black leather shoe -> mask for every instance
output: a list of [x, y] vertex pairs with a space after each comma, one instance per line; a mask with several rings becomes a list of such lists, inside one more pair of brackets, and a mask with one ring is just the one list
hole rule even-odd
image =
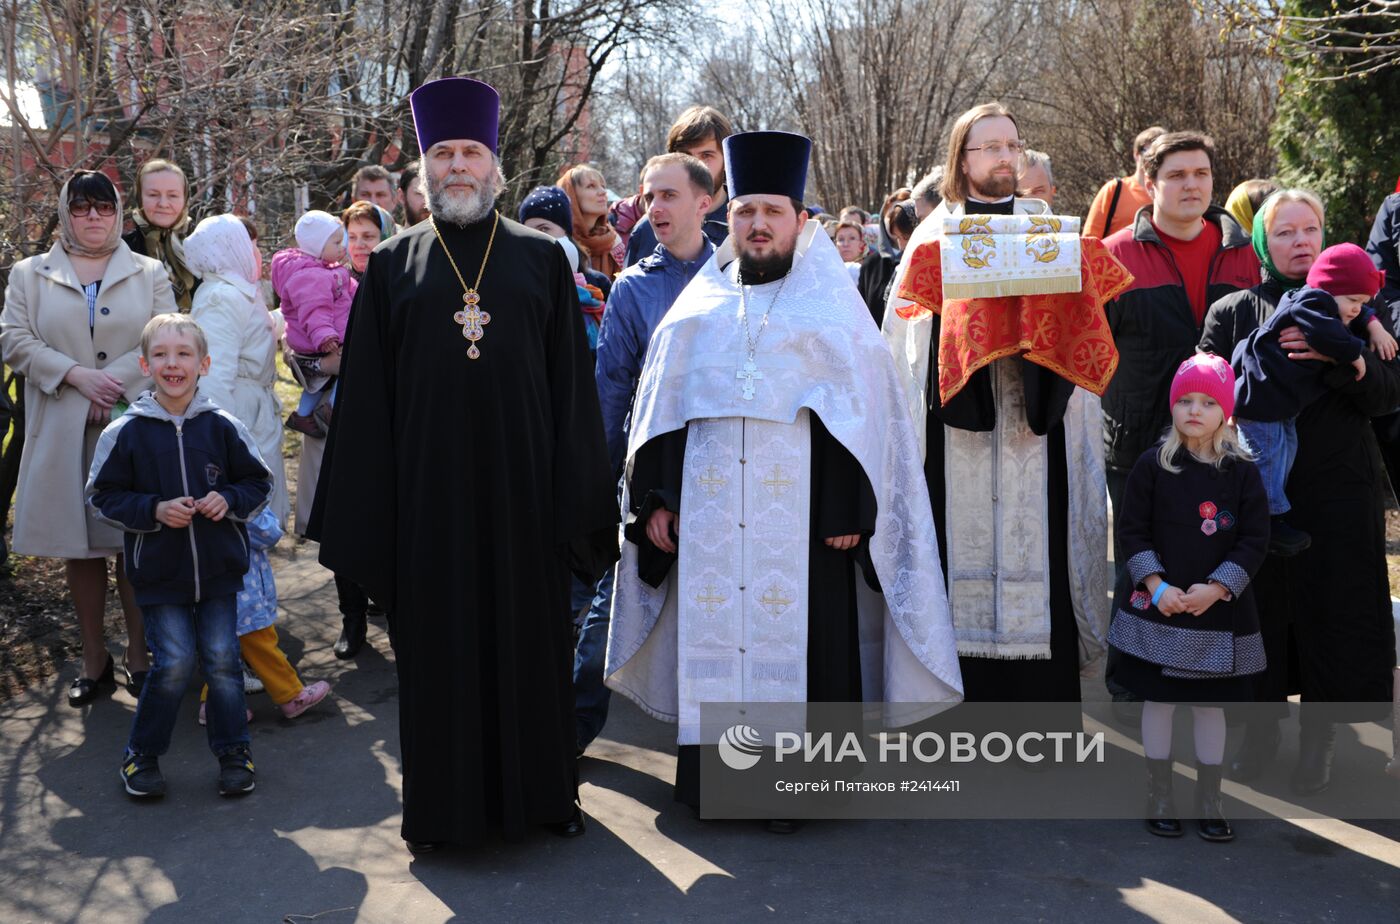
[[357, 614], [343, 614], [342, 631], [333, 649], [333, 653], [336, 658], [342, 660], [354, 659], [365, 643], [367, 627], [366, 617], [364, 613]]
[[1235, 835], [1228, 821], [1224, 818], [1220, 790], [1222, 769], [1220, 765], [1205, 765], [1197, 762], [1196, 802], [1198, 825], [1198, 833], [1202, 839], [1213, 842], [1225, 842], [1232, 841]]
[[441, 850], [445, 846], [445, 842], [439, 841], [419, 841], [405, 840], [405, 845], [410, 852], [416, 856], [436, 852]]
[[1291, 781], [1292, 790], [1298, 795], [1314, 795], [1325, 791], [1330, 785], [1330, 776], [1335, 740], [1335, 726], [1329, 722], [1303, 725], [1300, 731], [1298, 762]]
[[772, 819], [766, 822], [766, 828], [769, 833], [785, 835], [796, 833], [802, 827], [802, 822], [797, 820], [781, 819]]
[[125, 688], [132, 697], [139, 700], [142, 690], [149, 674], [149, 670], [135, 671], [126, 670], [127, 677]]
[[1183, 833], [1173, 796], [1173, 763], [1171, 759], [1148, 759], [1148, 794], [1145, 821], [1148, 832], [1161, 837], [1180, 837]]
[[67, 697], [69, 705], [75, 708], [79, 708], [92, 702], [96, 697], [100, 688], [105, 687], [115, 690], [116, 684], [114, 673], [114, 661], [109, 653], [103, 672], [96, 678], [80, 677], [73, 682], [68, 691]]
[[1243, 742], [1229, 766], [1228, 775], [1231, 780], [1246, 782], [1258, 779], [1275, 760], [1281, 741], [1281, 734], [1277, 720], [1261, 720], [1247, 723]]
[[579, 806], [575, 805], [572, 817], [568, 820], [554, 825], [553, 830], [559, 837], [571, 838], [583, 835], [586, 831], [582, 812]]

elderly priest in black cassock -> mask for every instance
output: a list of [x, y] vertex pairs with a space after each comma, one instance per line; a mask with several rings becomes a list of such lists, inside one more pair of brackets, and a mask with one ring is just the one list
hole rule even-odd
[[[891, 724], [908, 724], [961, 700], [961, 683], [930, 509], [915, 437], [892, 358], [830, 239], [801, 205], [811, 141], [782, 131], [734, 134], [723, 141], [729, 188], [730, 237], [685, 289], [652, 335], [633, 410], [624, 501], [630, 517], [616, 580], [606, 670], [607, 682], [659, 718], [679, 724], [676, 799], [698, 807], [700, 759], [702, 703], [884, 701], [909, 712], [886, 715]], [[772, 831], [791, 831], [790, 822], [773, 822]]]
[[504, 185], [496, 152], [500, 97], [489, 85], [462, 77], [425, 83], [410, 96], [431, 218], [376, 247], [357, 293], [313, 527], [323, 565], [356, 580], [395, 617], [394, 646], [399, 683], [404, 815], [402, 835], [413, 852], [478, 841], [491, 829], [517, 839], [532, 825], [552, 825], [565, 836], [583, 832], [578, 806], [571, 664], [569, 573], [593, 577], [616, 558], [617, 505], [576, 288], [564, 252], [552, 239], [499, 215], [493, 206]]

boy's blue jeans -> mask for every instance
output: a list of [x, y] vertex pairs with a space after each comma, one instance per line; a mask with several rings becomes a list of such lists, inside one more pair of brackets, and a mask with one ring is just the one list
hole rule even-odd
[[1298, 450], [1298, 441], [1296, 431], [1296, 417], [1278, 421], [1263, 422], [1236, 419], [1236, 424], [1246, 446], [1252, 453], [1262, 478], [1267, 495], [1270, 515], [1275, 516], [1286, 513], [1292, 508], [1284, 489]]
[[580, 750], [586, 748], [601, 731], [606, 722], [610, 703], [610, 692], [603, 680], [615, 570], [610, 567], [597, 584], [596, 592], [584, 621], [577, 644], [573, 673], [577, 743]]
[[236, 594], [229, 594], [190, 604], [166, 604], [141, 607], [147, 640], [152, 653], [151, 669], [140, 696], [127, 747], [128, 753], [157, 757], [167, 752], [180, 705], [198, 662], [210, 689], [206, 709], [209, 746], [217, 757], [249, 746], [237, 624]]

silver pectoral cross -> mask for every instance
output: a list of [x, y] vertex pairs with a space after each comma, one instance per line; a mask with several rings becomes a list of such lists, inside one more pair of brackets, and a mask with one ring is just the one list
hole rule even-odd
[[750, 354], [743, 366], [736, 374], [736, 379], [743, 379], [742, 396], [744, 400], [753, 400], [755, 395], [755, 380], [764, 378], [763, 374], [758, 370], [752, 354]]

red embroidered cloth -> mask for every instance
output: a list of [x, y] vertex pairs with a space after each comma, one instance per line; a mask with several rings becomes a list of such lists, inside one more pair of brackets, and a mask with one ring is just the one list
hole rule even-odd
[[910, 264], [898, 294], [914, 303], [898, 309], [901, 317], [912, 321], [926, 313], [941, 315], [938, 380], [940, 399], [944, 405], [959, 392], [977, 370], [995, 360], [1018, 353], [1080, 387], [1102, 396], [1120, 360], [1102, 307], [1132, 284], [1133, 277], [1096, 237], [1081, 239], [1082, 290], [1072, 293], [943, 301], [939, 241], [925, 241], [909, 254]]

